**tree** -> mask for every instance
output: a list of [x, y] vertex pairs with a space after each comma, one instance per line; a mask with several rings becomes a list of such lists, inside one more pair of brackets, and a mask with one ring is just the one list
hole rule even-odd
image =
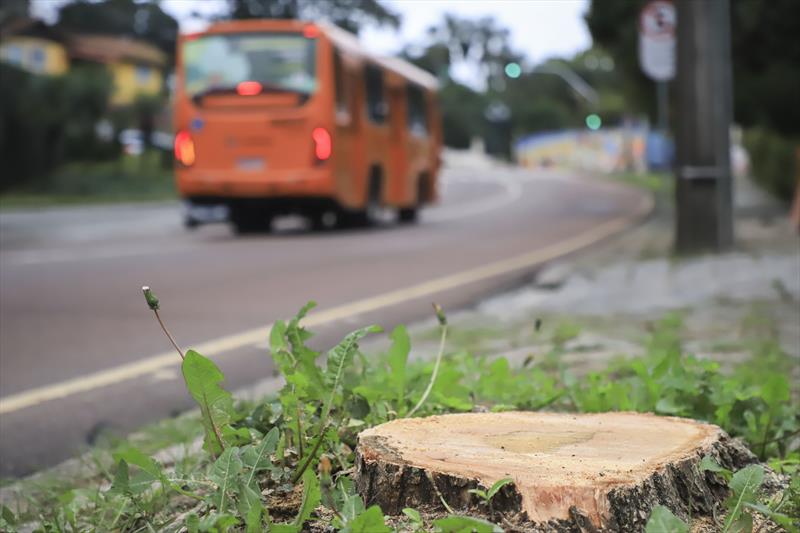
[[265, 18], [316, 20], [327, 20], [353, 33], [357, 34], [360, 28], [368, 24], [388, 25], [397, 28], [400, 23], [400, 16], [383, 5], [376, 0], [228, 0], [229, 17], [234, 19]]
[[5, 0], [0, 7], [0, 24], [4, 23], [8, 20], [25, 17], [29, 16], [30, 0]]
[[479, 73], [478, 84], [485, 87], [493, 87], [502, 89], [505, 65], [512, 61], [521, 61], [521, 56], [512, 51], [509, 44], [510, 30], [499, 25], [493, 17], [484, 17], [477, 20], [462, 18], [447, 13], [440, 23], [427, 29], [425, 42], [420, 45], [409, 46], [404, 49], [403, 55], [423, 68], [430, 71], [441, 78], [445, 76], [450, 77], [452, 66], [466, 64]]
[[483, 114], [488, 103], [486, 95], [475, 91], [466, 86], [448, 80], [441, 88], [439, 92], [439, 98], [441, 105], [444, 143], [448, 146], [465, 149], [469, 147], [473, 137], [483, 136], [485, 129]]
[[133, 0], [105, 0], [98, 2], [92, 2], [85, 0], [77, 0], [62, 7], [59, 11], [58, 24], [69, 31], [98, 34], [108, 34], [137, 38], [151, 43], [166, 53], [170, 58], [174, 58], [175, 49], [178, 32], [178, 22], [171, 16], [162, 10], [157, 1], [137, 2]]

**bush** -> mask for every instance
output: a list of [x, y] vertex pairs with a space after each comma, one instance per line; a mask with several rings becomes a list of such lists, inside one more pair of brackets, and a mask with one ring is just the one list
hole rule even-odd
[[96, 124], [105, 113], [112, 86], [110, 77], [103, 67], [81, 66], [62, 76], [45, 76], [33, 75], [10, 65], [0, 63], [0, 159], [4, 163], [0, 190], [6, 190], [47, 175], [64, 160], [98, 156], [113, 150], [98, 141], [95, 131]]
[[745, 132], [744, 139], [744, 145], [750, 154], [751, 164], [751, 171], [756, 181], [766, 189], [780, 198], [787, 201], [791, 200], [797, 181], [797, 175], [800, 170], [797, 166], [797, 151], [800, 147], [800, 142], [779, 135], [767, 129], [761, 128], [753, 128]]
[[115, 143], [104, 142], [97, 137], [96, 128], [97, 124], [107, 113], [108, 102], [113, 86], [111, 76], [104, 67], [93, 65], [83, 65], [71, 69], [63, 78], [63, 92], [61, 96], [66, 107], [64, 114], [68, 122], [64, 130], [65, 138], [65, 157], [70, 160], [83, 159], [107, 159], [118, 155], [119, 151]]
[[5, 189], [51, 170], [60, 161], [63, 120], [61, 114], [63, 107], [58, 100], [59, 90], [59, 80], [55, 78], [33, 76], [17, 68], [4, 64], [0, 64], [0, 159], [3, 163], [3, 176], [0, 189]]

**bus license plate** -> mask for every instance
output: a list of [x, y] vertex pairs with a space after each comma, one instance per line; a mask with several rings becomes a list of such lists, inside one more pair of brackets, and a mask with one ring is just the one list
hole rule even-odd
[[247, 158], [239, 158], [237, 161], [237, 166], [240, 170], [251, 171], [255, 171], [264, 169], [265, 163], [264, 158], [260, 157], [249, 157]]

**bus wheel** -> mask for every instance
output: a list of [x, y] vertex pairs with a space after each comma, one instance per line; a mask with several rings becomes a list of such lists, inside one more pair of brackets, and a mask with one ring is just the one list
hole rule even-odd
[[371, 173], [368, 192], [367, 203], [363, 212], [362, 217], [363, 225], [370, 226], [378, 225], [386, 216], [387, 209], [381, 205], [382, 193], [382, 184], [381, 171], [375, 167]]
[[230, 220], [236, 233], [240, 235], [269, 231], [271, 224], [271, 216], [262, 211], [249, 206], [231, 206], [230, 211]]
[[401, 208], [398, 212], [398, 218], [401, 223], [414, 223], [418, 221], [418, 209], [415, 205], [415, 207], [405, 208]]
[[341, 228], [346, 229], [363, 227], [368, 225], [368, 218], [366, 210], [357, 210], [355, 211], [342, 208], [336, 212], [336, 225]]
[[339, 215], [335, 214], [328, 210], [319, 209], [321, 210], [315, 210], [309, 213], [308, 217], [310, 222], [311, 230], [314, 231], [324, 231], [328, 229], [334, 224], [339, 222]]
[[417, 202], [414, 206], [406, 208], [402, 208], [398, 210], [398, 219], [400, 223], [414, 223], [418, 221], [419, 208], [423, 203], [426, 197], [427, 183], [427, 178], [424, 173], [417, 181]]

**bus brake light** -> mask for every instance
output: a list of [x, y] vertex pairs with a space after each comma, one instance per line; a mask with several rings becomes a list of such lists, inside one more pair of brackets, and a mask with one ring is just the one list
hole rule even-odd
[[195, 146], [190, 134], [185, 130], [181, 130], [176, 135], [174, 145], [174, 152], [176, 160], [186, 167], [191, 166], [195, 161]]
[[312, 24], [308, 24], [303, 29], [303, 36], [310, 39], [319, 37], [320, 33], [320, 28]]
[[312, 133], [312, 138], [314, 142], [314, 150], [317, 160], [322, 161], [329, 159], [332, 153], [332, 139], [330, 134], [324, 127], [316, 127]]
[[257, 81], [242, 81], [237, 86], [237, 94], [243, 96], [252, 96], [261, 93], [262, 89], [262, 85]]

